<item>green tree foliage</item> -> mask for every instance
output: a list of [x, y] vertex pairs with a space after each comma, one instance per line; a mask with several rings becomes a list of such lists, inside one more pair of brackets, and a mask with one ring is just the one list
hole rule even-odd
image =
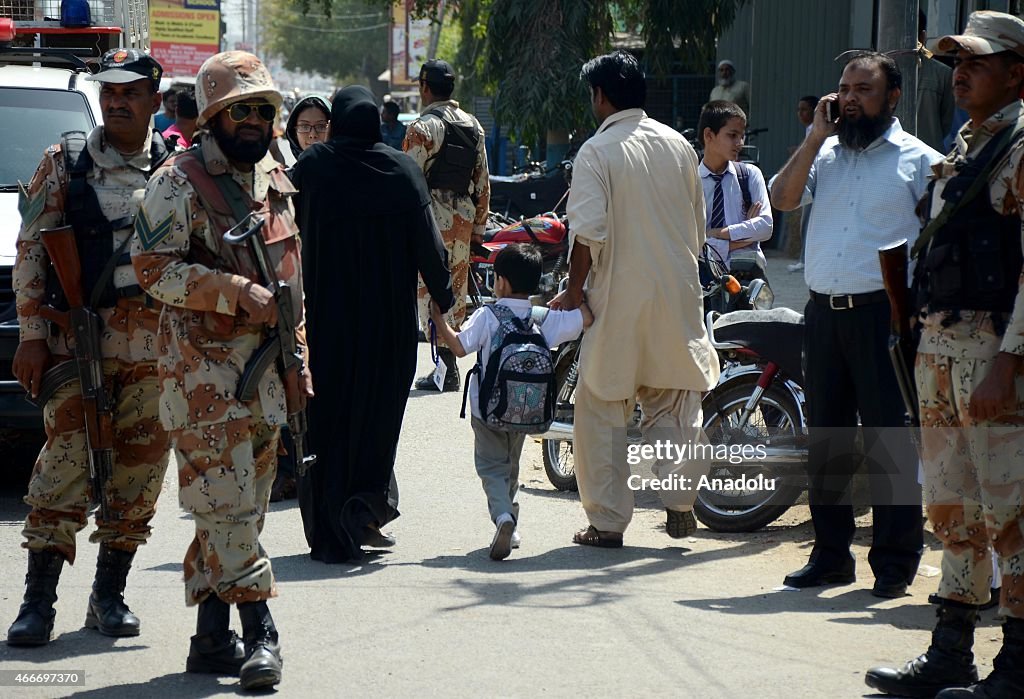
[[382, 3], [369, 4], [363, 0], [335, 0], [328, 8], [318, 5], [310, 6], [305, 14], [302, 5], [294, 0], [269, 0], [264, 5], [263, 30], [270, 52], [281, 57], [288, 69], [316, 73], [336, 78], [340, 82], [358, 82], [371, 85], [378, 75], [388, 68], [389, 11]]
[[[459, 95], [494, 94], [495, 114], [502, 124], [513, 125], [525, 142], [541, 137], [550, 129], [570, 129], [589, 122], [589, 91], [579, 82], [579, 72], [585, 60], [610, 50], [615, 35], [634, 35], [644, 44], [642, 59], [652, 77], [663, 76], [676, 71], [703, 72], [710, 69], [718, 37], [731, 24], [746, 0], [447, 0], [447, 11], [454, 13], [460, 26], [461, 41], [456, 56], [440, 56], [453, 61], [461, 79]], [[337, 0], [273, 0], [311, 8], [315, 12], [337, 15], [357, 2]], [[436, 17], [437, 0], [414, 0], [415, 11], [425, 17]], [[394, 0], [363, 0], [365, 6], [388, 9]]]

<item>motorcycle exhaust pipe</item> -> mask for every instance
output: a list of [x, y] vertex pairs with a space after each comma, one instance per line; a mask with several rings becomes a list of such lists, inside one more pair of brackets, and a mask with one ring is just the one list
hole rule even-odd
[[549, 430], [542, 434], [536, 436], [537, 440], [538, 439], [569, 441], [573, 441], [573, 423], [559, 422], [556, 421], [551, 423]]

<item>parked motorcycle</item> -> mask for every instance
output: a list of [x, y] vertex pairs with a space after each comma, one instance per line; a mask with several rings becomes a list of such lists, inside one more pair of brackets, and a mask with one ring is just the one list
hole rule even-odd
[[709, 479], [713, 487], [699, 490], [695, 510], [696, 517], [710, 529], [722, 532], [749, 532], [758, 530], [784, 514], [806, 488], [807, 428], [804, 406], [802, 351], [804, 335], [803, 315], [787, 308], [741, 311], [720, 315], [710, 312], [707, 318], [710, 340], [725, 365], [717, 386], [703, 397], [702, 406], [705, 432], [714, 451]]
[[[543, 460], [546, 475], [556, 489], [564, 491], [578, 491], [574, 467], [573, 442], [574, 400], [579, 374], [579, 354], [580, 340], [559, 346], [555, 359], [556, 384], [559, 388], [556, 404], [554, 421], [548, 431], [541, 436]], [[769, 309], [773, 299], [770, 289], [764, 280], [755, 280], [748, 286], [742, 288], [734, 278], [712, 265], [711, 269], [716, 276], [703, 290], [705, 308], [739, 306]], [[627, 428], [627, 443], [640, 443], [641, 436], [639, 429], [641, 413], [638, 405]]]
[[494, 272], [494, 260], [502, 248], [514, 243], [532, 243], [540, 250], [543, 261], [542, 274], [537, 292], [541, 301], [546, 302], [553, 298], [560, 283], [567, 273], [567, 257], [569, 242], [566, 216], [553, 213], [519, 221], [512, 221], [492, 213], [490, 220], [500, 226], [486, 232], [483, 245], [473, 245], [471, 251], [471, 274], [469, 288], [469, 301], [475, 307], [494, 302], [494, 286], [496, 279]]
[[506, 176], [491, 175], [489, 179], [490, 183], [490, 209], [502, 216], [513, 219], [536, 216], [545, 212], [558, 211], [571, 180], [572, 160], [565, 160], [552, 168], [545, 168], [539, 164], [534, 164], [525, 171]]

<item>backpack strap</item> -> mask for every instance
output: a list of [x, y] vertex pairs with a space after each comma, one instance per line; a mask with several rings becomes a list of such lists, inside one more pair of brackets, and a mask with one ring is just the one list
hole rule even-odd
[[743, 204], [742, 215], [745, 219], [752, 205], [752, 198], [750, 190], [750, 172], [746, 164], [741, 162], [734, 162], [733, 165], [735, 166], [737, 179], [741, 192]]

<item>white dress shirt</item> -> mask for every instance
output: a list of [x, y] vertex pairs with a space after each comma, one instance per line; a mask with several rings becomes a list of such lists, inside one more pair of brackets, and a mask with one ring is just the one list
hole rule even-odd
[[[752, 241], [750, 248], [755, 251], [762, 265], [766, 265], [766, 260], [758, 242], [770, 239], [773, 231], [773, 217], [767, 189], [762, 173], [758, 168], [749, 164], [744, 165], [749, 173], [748, 186], [752, 204], [761, 202], [761, 211], [757, 217], [747, 220], [746, 213], [743, 209], [743, 197], [736, 173], [736, 165], [729, 161], [722, 181], [725, 222], [729, 232], [730, 240], [712, 238], [708, 236], [707, 243], [721, 255], [723, 261], [728, 264], [730, 253], [729, 242]], [[716, 182], [711, 172], [702, 161], [698, 169], [704, 194], [707, 225], [710, 226]]]
[[895, 117], [889, 129], [866, 149], [858, 151], [842, 146], [836, 136], [828, 137], [811, 166], [802, 203], [814, 202], [808, 221], [805, 260], [805, 280], [810, 290], [823, 294], [861, 294], [884, 289], [877, 249], [905, 237], [913, 246], [921, 225], [914, 209], [926, 192], [932, 164], [942, 159], [942, 155], [902, 129]]

